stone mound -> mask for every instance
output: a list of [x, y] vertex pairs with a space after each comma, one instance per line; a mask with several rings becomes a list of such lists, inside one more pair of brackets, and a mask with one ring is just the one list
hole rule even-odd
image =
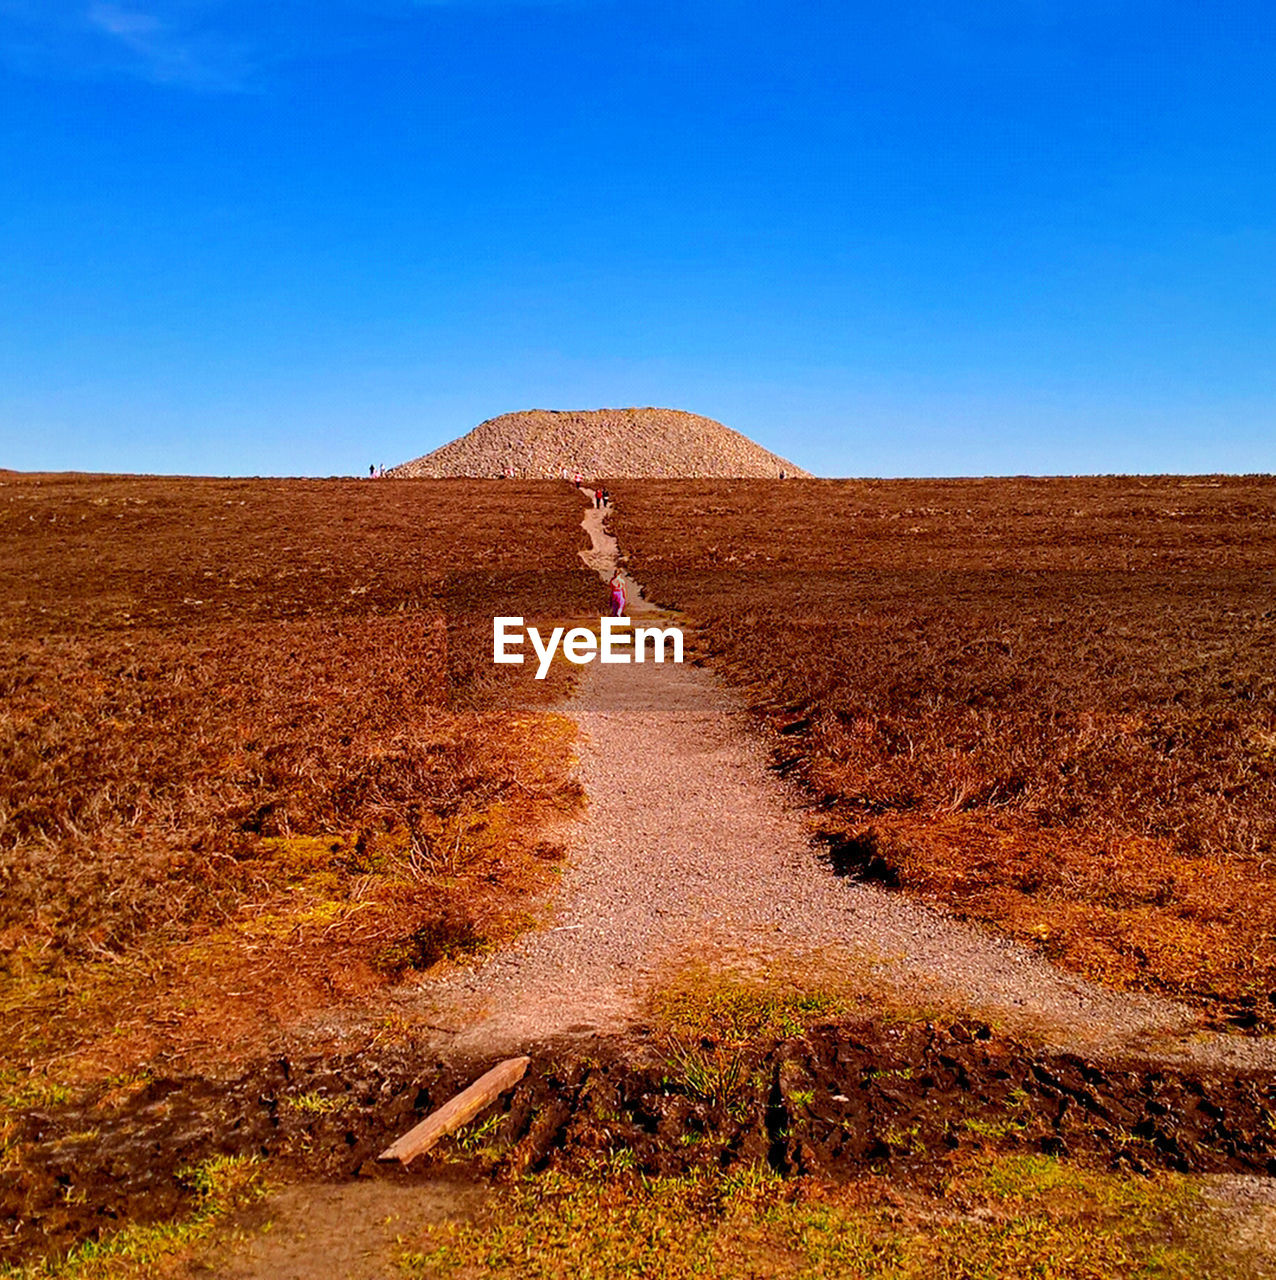
[[629, 408], [586, 411], [533, 410], [502, 415], [484, 422], [465, 435], [420, 458], [389, 469], [387, 475], [412, 478], [473, 477], [560, 478], [564, 473], [603, 478], [771, 478], [809, 474], [717, 421], [681, 411], [655, 408]]

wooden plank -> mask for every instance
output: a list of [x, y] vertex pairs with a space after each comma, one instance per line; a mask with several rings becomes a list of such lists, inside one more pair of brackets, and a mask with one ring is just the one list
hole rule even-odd
[[404, 1165], [429, 1149], [442, 1137], [461, 1127], [522, 1078], [531, 1059], [524, 1056], [507, 1060], [499, 1064], [399, 1138], [377, 1158], [382, 1161], [398, 1160]]

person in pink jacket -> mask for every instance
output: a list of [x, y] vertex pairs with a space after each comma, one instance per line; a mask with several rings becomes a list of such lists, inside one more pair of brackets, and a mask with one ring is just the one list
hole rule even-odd
[[624, 583], [619, 569], [617, 569], [609, 582], [610, 591], [611, 617], [624, 617], [627, 604], [627, 595]]

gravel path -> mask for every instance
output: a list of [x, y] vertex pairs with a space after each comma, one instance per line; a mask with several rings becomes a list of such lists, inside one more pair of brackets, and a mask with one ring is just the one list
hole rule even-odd
[[[571, 850], [549, 925], [472, 970], [458, 970], [431, 989], [450, 1050], [465, 1053], [513, 1052], [562, 1035], [617, 1030], [643, 1018], [643, 994], [680, 964], [693, 960], [755, 972], [764, 966], [817, 987], [837, 986], [872, 1004], [976, 1013], [1015, 1030], [1093, 1054], [1186, 1057], [1220, 1065], [1276, 1067], [1271, 1041], [1201, 1033], [1190, 1010], [1169, 1001], [1111, 992], [1054, 968], [1022, 947], [887, 890], [837, 878], [814, 853], [799, 798], [774, 776], [742, 707], [707, 669], [649, 662], [642, 665], [586, 666], [568, 711], [581, 727], [580, 776], [590, 800], [587, 816], [564, 833]], [[615, 565], [616, 543], [602, 530], [602, 512], [590, 510], [583, 523], [594, 549], [581, 555], [605, 581]], [[676, 621], [643, 600], [631, 582], [631, 616]]]

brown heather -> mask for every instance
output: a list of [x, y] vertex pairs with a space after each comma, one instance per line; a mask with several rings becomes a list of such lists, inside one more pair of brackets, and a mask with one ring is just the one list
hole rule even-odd
[[777, 733], [776, 762], [811, 789], [834, 864], [922, 893], [965, 916], [990, 922], [1090, 976], [1196, 997], [1239, 1026], [1271, 1025], [1276, 1017], [1276, 484], [1273, 478], [1123, 478], [852, 482], [617, 484], [615, 526], [632, 571], [659, 603], [678, 606], [703, 625], [704, 654], [736, 682]]
[[242, 481], [7, 476], [0, 488], [0, 692], [0, 989], [6, 1032], [0, 1069], [34, 1065], [75, 1046], [90, 1076], [151, 1060], [158, 1053], [217, 1055], [446, 955], [486, 945], [515, 927], [556, 851], [538, 833], [580, 803], [569, 773], [574, 727], [543, 707], [563, 690], [561, 673], [540, 686], [516, 671], [496, 686], [490, 668], [490, 617], [499, 611], [551, 617], [595, 608], [599, 587], [577, 564], [579, 497], [564, 487], [469, 483]]
[[[715, 1274], [1268, 1275], [1271, 1207], [1260, 1176], [1274, 1172], [1271, 1075], [1158, 1062], [1104, 1062], [1016, 1040], [982, 1022], [902, 1007], [834, 1021], [842, 987], [798, 986], [785, 968], [743, 980], [692, 965], [652, 1000], [653, 1038], [542, 1043], [514, 1093], [409, 1171], [376, 1166], [375, 1153], [475, 1076], [422, 992], [360, 1000], [397, 975], [508, 937], [561, 851], [548, 826], [581, 806], [570, 772], [574, 727], [550, 708], [564, 692], [565, 663], [544, 683], [489, 663], [491, 615], [517, 612], [542, 625], [596, 612], [602, 585], [578, 566], [580, 495], [548, 484], [140, 480], [0, 475], [0, 740], [7, 764], [0, 788], [0, 1272], [90, 1276], [494, 1272]], [[1271, 982], [1272, 690], [1272, 481], [1146, 481], [618, 485], [620, 530], [658, 594], [711, 621], [701, 643], [777, 729], [777, 763], [811, 787], [835, 864], [903, 882], [1110, 978], [1203, 994], [1211, 981], [1235, 1016], [1261, 1020], [1235, 993]], [[660, 910], [640, 857], [629, 900]], [[301, 1183], [253, 1209], [263, 1180]], [[654, 809], [628, 813], [639, 846]], [[1231, 1174], [1206, 1184], [1158, 1173]]]

